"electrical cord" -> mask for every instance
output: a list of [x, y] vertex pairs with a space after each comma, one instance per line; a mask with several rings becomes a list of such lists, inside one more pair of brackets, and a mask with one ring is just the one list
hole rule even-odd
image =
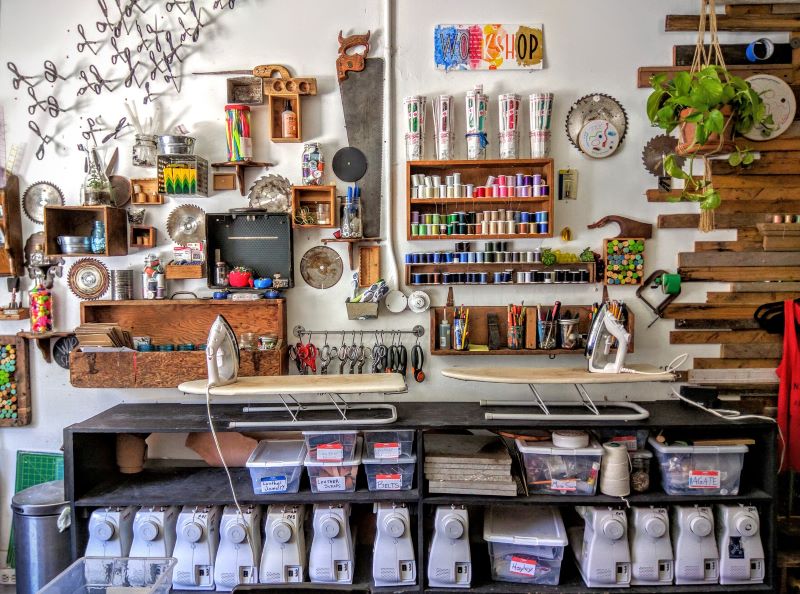
[[688, 353], [682, 353], [669, 362], [663, 371], [653, 372], [648, 372], [622, 367], [620, 370], [621, 373], [627, 373], [641, 375], [661, 375], [664, 373], [670, 373], [678, 369], [685, 363], [688, 358]]

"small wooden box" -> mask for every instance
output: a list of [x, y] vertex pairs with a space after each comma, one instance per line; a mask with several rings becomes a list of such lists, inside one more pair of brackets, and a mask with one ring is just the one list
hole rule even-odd
[[[335, 186], [329, 185], [322, 185], [318, 186], [292, 186], [292, 205], [293, 227], [324, 228], [336, 228], [336, 201]], [[313, 216], [315, 221], [317, 220], [316, 207], [320, 203], [329, 205], [329, 221], [326, 225], [317, 223], [307, 224], [300, 222], [300, 210], [305, 206]]]
[[[625, 238], [620, 237], [611, 239], [605, 239], [603, 247], [603, 255], [605, 266], [603, 277], [603, 281], [605, 285], [616, 286], [637, 286], [641, 285], [645, 277], [644, 264], [645, 266], [644, 238]], [[609, 248], [613, 246], [613, 242], [617, 242], [621, 253], [631, 242], [642, 243], [642, 250], [635, 253], [628, 253], [629, 260], [636, 256], [641, 256], [641, 263], [638, 265], [631, 261], [625, 264], [618, 264], [613, 261], [617, 254], [613, 254], [609, 253]], [[631, 270], [624, 269], [628, 266], [637, 266]], [[621, 270], [615, 270], [613, 266], [620, 266]], [[614, 279], [622, 278], [622, 282], [618, 282]], [[618, 254], [624, 256], [625, 252]]]
[[[298, 94], [286, 94], [284, 95], [269, 95], [268, 104], [270, 127], [270, 138], [273, 142], [296, 143], [302, 142], [302, 125], [301, 102]], [[296, 114], [297, 122], [297, 135], [293, 137], [284, 137], [282, 131], [282, 115], [287, 101], [292, 105], [292, 111]]]
[[[127, 214], [124, 209], [105, 206], [46, 206], [44, 212], [44, 247], [45, 255], [50, 256], [80, 257], [89, 256], [120, 256], [128, 254]], [[58, 236], [91, 236], [95, 221], [103, 221], [105, 229], [106, 250], [100, 254], [91, 253], [63, 254], [57, 241]]]
[[130, 225], [130, 232], [129, 247], [134, 248], [151, 248], [156, 246], [157, 231], [155, 227], [140, 225]]
[[131, 203], [137, 205], [159, 205], [164, 203], [164, 196], [158, 192], [158, 178], [135, 178], [130, 180], [131, 184]]
[[204, 263], [194, 264], [179, 264], [171, 262], [166, 265], [165, 274], [167, 280], [194, 279], [204, 279], [206, 275]]
[[264, 101], [264, 92], [263, 79], [259, 77], [247, 76], [227, 78], [227, 99], [228, 103], [247, 105], [262, 105]]

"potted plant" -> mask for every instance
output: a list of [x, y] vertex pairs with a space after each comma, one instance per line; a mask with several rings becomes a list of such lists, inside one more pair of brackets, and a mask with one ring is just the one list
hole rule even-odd
[[[675, 154], [688, 157], [688, 172], [677, 163], [676, 155], [668, 155], [664, 160], [665, 173], [684, 182], [684, 187], [679, 199], [699, 202], [702, 210], [706, 212], [714, 211], [720, 203], [720, 196], [713, 186], [706, 158], [712, 155], [729, 153], [728, 162], [731, 166], [750, 165], [755, 158], [750, 151], [736, 146], [734, 140], [736, 134], [746, 132], [756, 125], [761, 125], [766, 136], [774, 124], [761, 98], [746, 81], [729, 73], [725, 68], [717, 65], [710, 65], [694, 72], [679, 72], [671, 81], [665, 73], [651, 78], [652, 91], [647, 101], [647, 114], [652, 124], [670, 133], [677, 128], [680, 139]], [[694, 159], [699, 156], [704, 160], [705, 172], [701, 178], [694, 175]]]

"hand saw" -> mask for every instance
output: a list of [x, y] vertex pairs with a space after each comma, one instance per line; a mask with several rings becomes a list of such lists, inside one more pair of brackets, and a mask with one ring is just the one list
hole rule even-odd
[[[367, 161], [367, 172], [360, 182], [361, 192], [363, 233], [365, 237], [380, 237], [382, 194], [382, 161], [384, 138], [383, 128], [384, 76], [384, 60], [380, 58], [368, 58], [370, 33], [343, 37], [341, 30], [338, 37], [340, 46], [336, 64], [349, 145], [363, 151]], [[362, 47], [363, 51], [355, 51]]]

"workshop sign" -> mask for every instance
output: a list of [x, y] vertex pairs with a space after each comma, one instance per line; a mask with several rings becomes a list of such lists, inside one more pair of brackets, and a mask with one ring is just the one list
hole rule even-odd
[[544, 53], [543, 24], [443, 24], [435, 26], [434, 37], [434, 55], [436, 67], [445, 70], [536, 70], [543, 68]]

